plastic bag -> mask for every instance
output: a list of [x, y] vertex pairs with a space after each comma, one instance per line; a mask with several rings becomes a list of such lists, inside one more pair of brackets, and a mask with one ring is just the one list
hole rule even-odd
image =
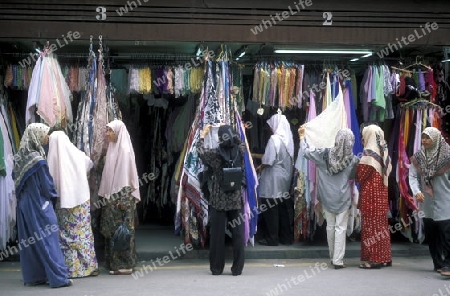
[[112, 247], [111, 245], [112, 250], [117, 251], [126, 251], [130, 249], [131, 237], [131, 235], [124, 218], [123, 219], [122, 224], [117, 228], [111, 240]]

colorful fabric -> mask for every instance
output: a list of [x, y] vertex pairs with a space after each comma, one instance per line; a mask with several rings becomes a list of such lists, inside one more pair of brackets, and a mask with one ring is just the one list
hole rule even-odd
[[80, 205], [72, 208], [61, 208], [57, 204], [57, 212], [58, 222], [60, 229], [60, 243], [68, 270], [70, 278], [84, 277], [92, 274], [93, 272], [98, 270], [98, 265], [94, 247], [94, 238], [91, 227], [90, 202], [88, 201]]

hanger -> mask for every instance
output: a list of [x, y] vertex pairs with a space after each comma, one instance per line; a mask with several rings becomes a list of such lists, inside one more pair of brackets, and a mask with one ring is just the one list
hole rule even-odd
[[429, 101], [422, 98], [420, 98], [404, 103], [402, 103], [401, 102], [400, 107], [405, 108], [416, 107], [419, 105], [425, 105], [430, 106], [434, 108], [436, 108], [440, 110], [442, 107]]

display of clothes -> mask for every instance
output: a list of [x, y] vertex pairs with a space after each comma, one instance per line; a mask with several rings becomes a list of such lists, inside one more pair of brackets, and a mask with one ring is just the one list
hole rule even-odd
[[8, 87], [14, 88], [20, 90], [27, 90], [29, 87], [31, 81], [33, 68], [31, 66], [15, 65], [8, 65], [6, 69], [3, 86]]
[[59, 64], [56, 58], [52, 53], [45, 49], [38, 59], [33, 70], [31, 81], [29, 86], [26, 113], [26, 124], [36, 122], [35, 112], [48, 126], [52, 127], [56, 125], [63, 126], [67, 124], [72, 124], [73, 120], [71, 101], [71, 93], [63, 75]]
[[[229, 91], [233, 89], [233, 82], [237, 80], [232, 77], [231, 65], [226, 55], [220, 54], [224, 58], [217, 62], [207, 61], [203, 85], [201, 90], [200, 101], [190, 132], [178, 161], [175, 179], [178, 185], [176, 217], [175, 222], [175, 232], [182, 235], [185, 243], [191, 243], [197, 246], [204, 246], [207, 238], [206, 226], [208, 222], [208, 201], [201, 187], [201, 181], [199, 176], [205, 169], [199, 158], [196, 148], [200, 132], [206, 124], [216, 125], [223, 123], [234, 126], [240, 137], [245, 141], [245, 132], [240, 118], [235, 96]], [[246, 242], [254, 243], [253, 236], [256, 232], [257, 211], [256, 204], [256, 188], [257, 180], [251, 157], [247, 149], [245, 160], [247, 184], [252, 184], [245, 192], [243, 197], [244, 205], [243, 221], [246, 231]], [[218, 142], [205, 139], [205, 143], [210, 143], [210, 148], [217, 147]], [[217, 127], [212, 133], [217, 132]]]
[[11, 106], [3, 87], [2, 85], [0, 88], [0, 251], [5, 250], [7, 256], [14, 255], [6, 250], [7, 245], [14, 245], [17, 238], [16, 225], [16, 212], [17, 202], [15, 194], [15, 187], [12, 174], [14, 163], [14, 154], [18, 151], [20, 141], [17, 118], [16, 114]]

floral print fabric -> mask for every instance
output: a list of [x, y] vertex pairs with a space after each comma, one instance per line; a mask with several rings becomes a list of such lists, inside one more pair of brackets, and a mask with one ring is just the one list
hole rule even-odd
[[90, 200], [80, 205], [70, 209], [64, 208], [59, 208], [57, 211], [58, 222], [60, 229], [60, 243], [64, 256], [65, 262], [68, 268], [70, 278], [84, 277], [92, 274], [93, 272], [99, 270], [94, 247], [94, 239], [91, 227], [90, 206]]

